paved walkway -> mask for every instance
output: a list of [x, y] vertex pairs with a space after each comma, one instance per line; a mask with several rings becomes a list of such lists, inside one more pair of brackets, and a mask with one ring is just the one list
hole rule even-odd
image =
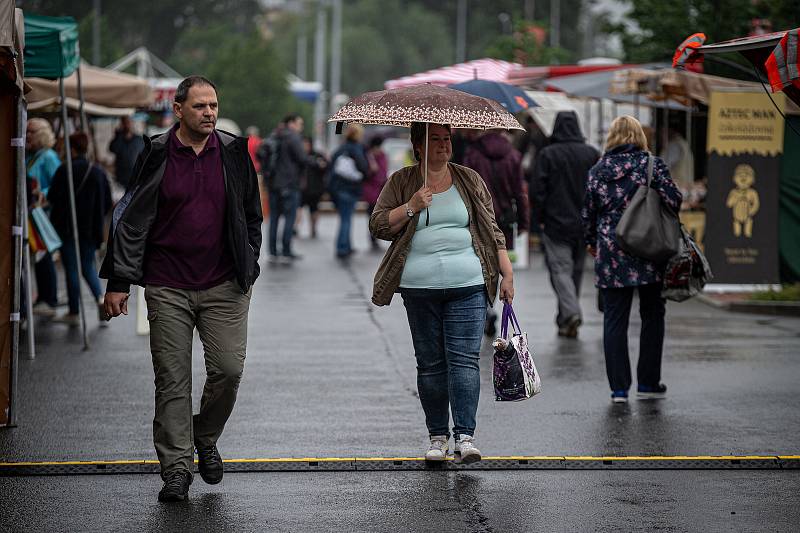
[[[0, 478], [0, 509], [4, 517], [0, 530], [75, 529], [177, 529], [410, 531], [414, 530], [493, 531], [643, 529], [755, 529], [789, 530], [800, 521], [797, 471], [559, 472], [437, 472], [229, 474], [221, 485], [210, 487], [196, 479], [191, 502], [175, 511], [156, 505], [157, 476], [83, 476], [40, 478]], [[543, 394], [529, 401], [511, 404], [495, 403], [491, 391], [491, 347], [486, 343], [482, 360], [482, 391], [476, 437], [485, 455], [565, 456], [588, 455], [795, 455], [800, 453], [800, 417], [795, 409], [800, 373], [800, 319], [727, 313], [695, 301], [668, 305], [663, 378], [670, 388], [668, 400], [611, 405], [602, 354], [602, 316], [596, 310], [590, 271], [582, 300], [586, 320], [577, 341], [555, 336], [555, 302], [538, 253], [531, 268], [517, 273], [515, 309], [528, 333], [543, 380]], [[418, 457], [427, 437], [415, 387], [415, 367], [404, 309], [398, 296], [390, 307], [378, 308], [369, 303], [372, 277], [381, 256], [367, 252], [366, 226], [362, 215], [355, 226], [357, 254], [346, 266], [333, 257], [334, 217], [324, 217], [320, 240], [307, 240], [304, 226], [296, 248], [305, 258], [291, 267], [265, 265], [253, 295], [247, 360], [238, 403], [219, 445], [224, 458], [283, 457]], [[0, 461], [130, 460], [155, 459], [151, 439], [153, 381], [147, 338], [135, 335], [133, 317], [118, 319], [102, 330], [90, 316], [91, 351], [82, 352], [79, 332], [57, 324], [40, 324], [38, 357], [20, 365], [19, 428], [0, 430]], [[199, 401], [204, 371], [201, 357], [194, 358], [194, 392]], [[634, 311], [630, 344], [634, 360], [638, 351], [638, 320]]]

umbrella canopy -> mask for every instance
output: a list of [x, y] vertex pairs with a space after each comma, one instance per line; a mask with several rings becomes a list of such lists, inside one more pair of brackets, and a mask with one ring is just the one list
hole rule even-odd
[[455, 128], [486, 129], [498, 128], [524, 130], [516, 118], [495, 101], [456, 90], [428, 84], [397, 89], [371, 92], [366, 93], [350, 101], [332, 116], [328, 121], [344, 123], [354, 122], [358, 123], [409, 127], [412, 122], [447, 124]]
[[[153, 93], [146, 79], [128, 74], [92, 66], [81, 62], [82, 89], [86, 101], [100, 106], [125, 108], [136, 107], [147, 107], [153, 103], [154, 99]], [[26, 80], [33, 90], [27, 95], [28, 102], [33, 103], [50, 99], [59, 96], [59, 86], [58, 82], [39, 78], [29, 77], [26, 70]], [[79, 98], [78, 90], [77, 75], [74, 73], [63, 80], [66, 97]]]
[[505, 109], [514, 114], [519, 113], [537, 105], [523, 90], [518, 87], [504, 83], [495, 81], [475, 79], [448, 86], [451, 88], [470, 94], [494, 100], [501, 104]]
[[25, 34], [24, 67], [26, 76], [54, 79], [66, 77], [73, 73], [79, 64], [78, 41], [78, 31], [76, 21], [71, 17], [48, 17], [33, 15], [26, 15], [24, 19]]

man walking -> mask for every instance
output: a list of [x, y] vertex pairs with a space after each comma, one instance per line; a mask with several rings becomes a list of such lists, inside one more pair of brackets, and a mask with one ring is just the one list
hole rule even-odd
[[115, 155], [114, 167], [115, 169], [115, 179], [122, 187], [126, 188], [131, 180], [131, 176], [136, 159], [142, 151], [144, 147], [143, 137], [134, 133], [131, 121], [129, 117], [121, 117], [119, 128], [115, 131], [115, 135], [109, 146], [109, 151]]
[[[300, 202], [300, 179], [305, 166], [313, 161], [305, 151], [301, 135], [304, 127], [304, 119], [296, 113], [291, 113], [285, 117], [281, 127], [276, 130], [272, 148], [276, 152], [273, 158], [275, 168], [265, 173], [269, 199], [269, 262], [274, 263], [289, 263], [300, 257], [292, 251], [292, 242], [296, 217]], [[282, 248], [279, 255], [278, 248], [278, 227], [281, 217], [283, 221]]]
[[584, 141], [575, 112], [558, 112], [549, 144], [538, 153], [530, 193], [534, 224], [541, 227], [546, 262], [550, 275], [550, 280], [558, 301], [558, 313], [556, 319], [559, 336], [575, 338], [582, 321], [579, 299], [585, 253], [581, 215], [589, 169], [596, 163], [600, 154]]
[[[160, 501], [186, 500], [192, 479], [194, 451], [196, 447], [202, 480], [213, 485], [221, 481], [224, 467], [216, 445], [234, 405], [244, 364], [251, 286], [259, 274], [258, 261], [262, 218], [256, 174], [248, 153], [246, 140], [215, 129], [218, 107], [215, 84], [197, 75], [183, 80], [176, 90], [173, 108], [178, 123], [167, 132], [146, 140], [145, 149], [137, 160], [129, 189], [115, 209], [101, 276], [109, 280], [103, 306], [109, 318], [126, 313], [130, 284], [144, 285], [150, 324], [150, 341], [155, 377], [155, 410], [153, 433], [164, 485], [158, 496]], [[192, 416], [191, 378], [193, 329], [197, 328], [203, 345], [207, 375], [198, 415]]]

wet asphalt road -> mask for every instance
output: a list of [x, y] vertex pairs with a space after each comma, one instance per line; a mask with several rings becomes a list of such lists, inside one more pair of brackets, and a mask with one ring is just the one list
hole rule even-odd
[[[742, 530], [793, 531], [800, 525], [800, 471], [706, 471], [584, 471], [259, 473], [229, 473], [221, 485], [210, 487], [197, 478], [187, 505], [167, 506], [154, 502], [160, 479], [153, 475], [0, 478], [0, 530], [313, 531], [443, 531]], [[695, 301], [669, 305], [662, 380], [670, 387], [668, 400], [611, 406], [602, 353], [602, 317], [594, 307], [595, 293], [588, 270], [582, 302], [586, 319], [578, 340], [558, 339], [553, 322], [555, 303], [538, 253], [530, 270], [517, 271], [515, 309], [529, 335], [543, 381], [543, 394], [529, 401], [511, 404], [495, 403], [491, 391], [491, 349], [487, 342], [482, 360], [482, 392], [476, 437], [484, 455], [800, 455], [800, 418], [796, 410], [800, 372], [800, 319], [726, 313]], [[325, 217], [320, 240], [298, 239], [297, 250], [305, 258], [291, 267], [265, 265], [253, 292], [247, 361], [238, 403], [219, 444], [223, 458], [419, 456], [427, 438], [415, 388], [415, 368], [404, 310], [398, 296], [390, 307], [376, 308], [369, 303], [372, 277], [381, 255], [368, 252], [363, 214], [355, 226], [357, 253], [347, 265], [333, 258], [334, 217]], [[82, 352], [79, 333], [57, 324], [42, 324], [36, 334], [40, 343], [37, 359], [21, 361], [18, 428], [0, 430], [0, 461], [154, 459], [151, 438], [153, 384], [147, 337], [136, 337], [133, 317], [118, 319], [102, 330], [90, 314], [91, 351]], [[199, 401], [203, 375], [202, 357], [196, 357], [194, 391]], [[634, 362], [638, 348], [638, 317], [632, 313], [631, 350]]]

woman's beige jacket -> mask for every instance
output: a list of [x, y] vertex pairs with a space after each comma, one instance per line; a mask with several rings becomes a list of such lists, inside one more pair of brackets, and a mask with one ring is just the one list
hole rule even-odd
[[[419, 164], [401, 169], [392, 175], [383, 188], [369, 222], [370, 231], [376, 238], [392, 242], [379, 267], [374, 280], [372, 302], [378, 306], [388, 305], [399, 286], [405, 263], [420, 216], [420, 212], [396, 234], [392, 234], [389, 223], [389, 212], [399, 206], [404, 206], [424, 184]], [[499, 251], [506, 248], [505, 239], [495, 220], [491, 196], [483, 180], [474, 170], [452, 163], [448, 164], [453, 183], [465, 204], [469, 215], [469, 229], [476, 254], [480, 261], [489, 301], [495, 302], [499, 273]]]

